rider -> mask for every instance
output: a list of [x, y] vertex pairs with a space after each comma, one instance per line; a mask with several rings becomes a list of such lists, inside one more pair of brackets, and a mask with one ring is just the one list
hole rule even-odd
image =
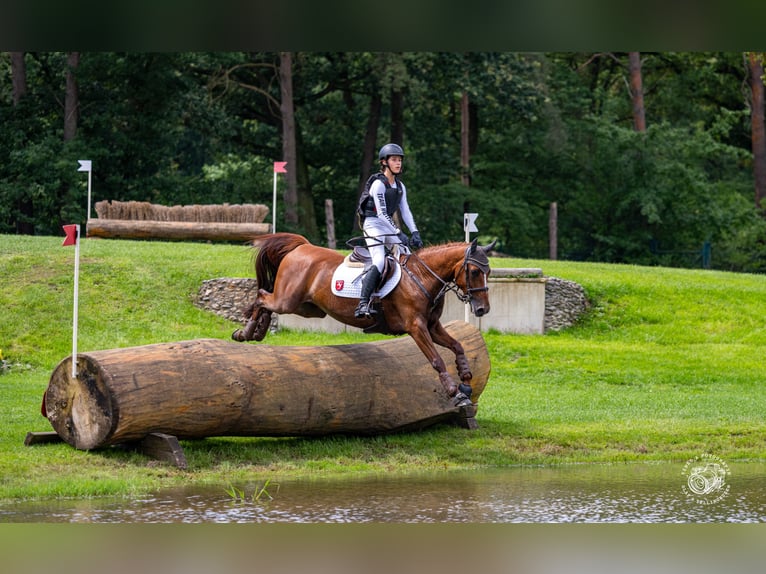
[[[360, 318], [377, 313], [370, 304], [370, 297], [381, 278], [386, 256], [386, 246], [397, 244], [418, 249], [423, 245], [407, 200], [406, 188], [399, 178], [401, 173], [404, 155], [403, 149], [395, 143], [388, 143], [379, 150], [380, 172], [369, 187], [369, 196], [363, 195], [360, 205], [361, 213], [364, 218], [362, 226], [372, 261], [372, 265], [365, 275], [362, 285], [360, 302], [355, 311], [355, 317]], [[393, 219], [394, 214], [398, 211], [412, 235], [411, 239], [397, 226]]]

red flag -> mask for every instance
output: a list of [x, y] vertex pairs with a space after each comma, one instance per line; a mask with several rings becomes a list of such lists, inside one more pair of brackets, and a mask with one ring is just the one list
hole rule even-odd
[[287, 163], [288, 162], [274, 162], [274, 173], [286, 173], [287, 171], [285, 167]]
[[62, 246], [76, 245], [78, 240], [78, 229], [79, 225], [74, 224], [62, 226], [65, 232], [66, 236]]

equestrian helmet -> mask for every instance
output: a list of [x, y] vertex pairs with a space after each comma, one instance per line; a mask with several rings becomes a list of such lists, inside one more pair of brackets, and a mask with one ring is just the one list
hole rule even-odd
[[393, 155], [398, 156], [404, 157], [404, 153], [402, 148], [398, 145], [393, 143], [389, 143], [380, 148], [379, 154], [379, 160], [384, 160]]

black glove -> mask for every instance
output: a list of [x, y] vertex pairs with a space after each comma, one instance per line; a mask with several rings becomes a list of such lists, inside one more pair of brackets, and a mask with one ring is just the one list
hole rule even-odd
[[413, 231], [412, 234], [410, 242], [410, 246], [415, 249], [419, 249], [423, 247], [423, 243], [419, 233], [418, 231]]
[[400, 231], [397, 235], [398, 238], [401, 244], [408, 248], [409, 245], [409, 240], [407, 236], [404, 232]]

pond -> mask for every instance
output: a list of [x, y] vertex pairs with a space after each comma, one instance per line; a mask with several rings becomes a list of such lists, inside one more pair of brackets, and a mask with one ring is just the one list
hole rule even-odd
[[766, 462], [728, 462], [698, 457], [685, 463], [586, 464], [551, 467], [516, 467], [420, 474], [402, 477], [385, 476], [257, 482], [223, 486], [170, 489], [137, 499], [115, 499], [105, 498], [32, 502], [7, 502], [0, 504], [0, 522], [119, 523], [748, 523], [766, 522]]

